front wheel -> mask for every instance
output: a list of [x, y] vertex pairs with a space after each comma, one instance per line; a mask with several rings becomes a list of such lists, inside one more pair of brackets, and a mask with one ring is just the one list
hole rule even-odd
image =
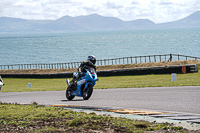
[[68, 87], [66, 91], [66, 98], [69, 100], [71, 100], [76, 96], [72, 95], [72, 93], [73, 92], [70, 87]]
[[93, 91], [93, 85], [89, 84], [87, 88], [85, 90], [85, 87], [82, 91], [83, 98], [84, 100], [88, 100], [91, 96]]

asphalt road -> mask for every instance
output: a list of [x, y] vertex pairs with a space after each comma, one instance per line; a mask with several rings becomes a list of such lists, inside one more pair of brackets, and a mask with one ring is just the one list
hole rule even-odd
[[95, 89], [90, 99], [88, 100], [83, 100], [82, 97], [75, 97], [73, 101], [68, 101], [65, 96], [65, 91], [57, 91], [35, 92], [10, 92], [4, 93], [0, 92], [0, 102], [13, 103], [29, 104], [35, 101], [39, 104], [48, 105], [56, 105], [54, 104], [63, 105], [79, 105], [83, 106], [104, 107], [116, 107], [132, 109], [141, 109], [154, 110], [171, 111], [180, 112], [193, 113], [200, 114], [200, 86], [190, 86], [188, 87], [167, 87], [133, 88], [108, 89]]

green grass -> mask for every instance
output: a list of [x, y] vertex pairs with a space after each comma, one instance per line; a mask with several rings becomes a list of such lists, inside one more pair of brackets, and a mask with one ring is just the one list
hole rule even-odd
[[[67, 86], [66, 83], [66, 79], [62, 78], [63, 79], [40, 79], [18, 78], [3, 78], [5, 84], [6, 85], [2, 87], [2, 92], [18, 92], [35, 91], [46, 91], [61, 90], [65, 90]], [[29, 89], [28, 87], [28, 83], [31, 83], [31, 87]]]
[[[95, 89], [119, 88], [124, 88], [145, 87], [158, 87], [179, 86], [200, 86], [200, 73], [189, 73], [187, 74], [177, 74], [177, 81], [171, 81], [171, 74], [155, 75], [145, 75], [125, 76], [121, 76], [103, 77], [99, 77], [99, 80], [95, 86]], [[48, 91], [61, 90], [65, 90], [67, 87], [66, 83], [66, 79], [62, 78], [52, 79], [35, 79], [15, 78], [3, 78], [5, 84], [2, 88], [1, 92], [15, 92], [36, 91]], [[31, 83], [31, 88], [28, 88], [28, 83]]]
[[171, 81], [171, 76], [170, 74], [156, 75], [152, 75], [134, 76], [130, 76], [112, 77], [104, 77], [100, 78], [99, 82], [96, 87], [99, 88], [123, 88], [142, 87], [156, 87], [181, 86], [199, 86], [200, 84], [200, 75], [199, 73], [195, 73], [191, 74], [177, 74], [177, 81]]
[[160, 131], [158, 132], [167, 131], [188, 131], [180, 127], [175, 127], [166, 123], [164, 124], [151, 123], [142, 121], [138, 121], [129, 119], [106, 116], [97, 115], [94, 113], [87, 114], [82, 112], [80, 113], [65, 109], [61, 108], [51, 107], [45, 107], [39, 106], [35, 104], [33, 105], [20, 105], [6, 104], [0, 103], [0, 132], [77, 132], [100, 131], [107, 132], [105, 131], [124, 132], [133, 132], [156, 131]]

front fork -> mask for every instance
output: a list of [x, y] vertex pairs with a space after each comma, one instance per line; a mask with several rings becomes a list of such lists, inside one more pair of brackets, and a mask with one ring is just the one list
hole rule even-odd
[[77, 89], [77, 82], [74, 82], [74, 83], [71, 88], [72, 92], [76, 91]]

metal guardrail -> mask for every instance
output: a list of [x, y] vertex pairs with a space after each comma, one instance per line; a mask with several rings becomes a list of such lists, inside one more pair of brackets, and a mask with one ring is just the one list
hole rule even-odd
[[[134, 64], [152, 62], [156, 62], [169, 61], [186, 60], [200, 60], [200, 58], [198, 57], [187, 56], [183, 55], [175, 54], [167, 54], [163, 55], [157, 55], [139, 56], [129, 57], [117, 58], [109, 59], [97, 60], [96, 65], [98, 66], [109, 65], [126, 64]], [[18, 69], [16, 70], [23, 69], [55, 69], [72, 68], [78, 68], [81, 63], [82, 62], [71, 62], [67, 63], [51, 63], [47, 64], [42, 63], [36, 64], [22, 64], [4, 65], [0, 65], [0, 70], [11, 70]]]

